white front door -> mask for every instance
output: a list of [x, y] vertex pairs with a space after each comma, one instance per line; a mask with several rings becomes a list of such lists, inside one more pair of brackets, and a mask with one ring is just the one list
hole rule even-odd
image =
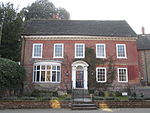
[[88, 84], [88, 74], [87, 70], [88, 64], [86, 62], [82, 61], [77, 61], [73, 63], [72, 66], [72, 88], [75, 89], [79, 88], [88, 89], [87, 82]]

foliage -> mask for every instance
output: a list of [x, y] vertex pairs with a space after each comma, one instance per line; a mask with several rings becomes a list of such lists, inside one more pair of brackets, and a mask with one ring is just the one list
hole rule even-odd
[[67, 10], [63, 8], [56, 8], [53, 3], [48, 1], [49, 0], [36, 0], [35, 2], [31, 4], [32, 5], [24, 8], [23, 8], [22, 12], [24, 12], [25, 20], [36, 19], [69, 19], [70, 17], [69, 11], [68, 13]]
[[[77, 60], [82, 60], [88, 63], [89, 64], [88, 71], [88, 81], [89, 89], [101, 88], [105, 88], [105, 89], [110, 86], [111, 86], [112, 83], [115, 78], [116, 70], [114, 66], [114, 64], [115, 60], [113, 56], [111, 56], [106, 59], [104, 59], [96, 58], [96, 56], [95, 52], [93, 48], [86, 48], [85, 52], [85, 56], [87, 56], [83, 59], [74, 59]], [[101, 65], [107, 65], [108, 69], [107, 70], [107, 82], [103, 83], [99, 83], [95, 82], [96, 80], [96, 67]]]
[[96, 85], [96, 81], [95, 83], [96, 80], [96, 75], [95, 77], [96, 73], [95, 69], [96, 71], [96, 66], [99, 64], [104, 64], [105, 61], [102, 59], [97, 59], [95, 53], [94, 49], [92, 48], [86, 48], [85, 52], [85, 56], [87, 56], [83, 59], [74, 59], [77, 60], [82, 60], [88, 63], [89, 64], [88, 71], [88, 85], [89, 89], [94, 89]]
[[23, 23], [22, 18], [23, 18], [21, 14], [22, 13], [17, 13], [17, 9], [14, 9], [13, 4], [8, 3], [4, 5], [2, 2], [0, 5], [0, 23], [2, 27], [2, 33], [1, 37], [2, 36], [1, 40], [0, 53], [2, 57], [10, 59], [15, 61], [19, 61], [20, 59], [20, 45], [21, 45], [20, 43], [21, 33], [23, 29], [22, 26]]
[[23, 81], [25, 73], [25, 72], [24, 68], [17, 63], [8, 59], [0, 58], [0, 88], [3, 89], [9, 89], [7, 90], [11, 89], [22, 88], [23, 86]]
[[49, 97], [58, 97], [58, 92], [56, 91], [52, 91], [38, 90], [34, 90], [31, 94], [30, 96], [37, 97], [44, 97], [42, 96]]

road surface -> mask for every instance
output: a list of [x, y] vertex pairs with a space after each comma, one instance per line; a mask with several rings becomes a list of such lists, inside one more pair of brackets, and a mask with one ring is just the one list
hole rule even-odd
[[78, 111], [78, 110], [62, 109], [8, 109], [0, 110], [0, 113], [110, 113], [108, 112], [112, 113], [110, 112], [117, 113], [150, 113], [150, 108], [129, 108], [131, 109], [125, 108], [120, 108], [116, 109], [106, 109], [90, 110], [82, 110]]

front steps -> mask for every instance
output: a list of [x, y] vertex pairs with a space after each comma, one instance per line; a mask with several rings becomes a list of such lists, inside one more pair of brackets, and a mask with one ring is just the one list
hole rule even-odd
[[72, 104], [71, 109], [74, 110], [96, 110], [97, 109], [96, 105], [92, 102], [92, 100], [89, 95], [89, 93], [87, 89], [73, 89], [72, 96]]

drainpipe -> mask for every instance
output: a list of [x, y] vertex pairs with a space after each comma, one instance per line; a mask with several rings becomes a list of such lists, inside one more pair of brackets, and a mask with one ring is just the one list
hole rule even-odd
[[148, 73], [147, 66], [147, 62], [146, 53], [144, 49], [144, 54], [145, 62], [146, 74], [146, 80], [148, 86]]
[[25, 49], [26, 41], [24, 37], [25, 36], [22, 36], [22, 40], [21, 51], [21, 65], [24, 65], [24, 59], [25, 55], [24, 57], [25, 53]]

